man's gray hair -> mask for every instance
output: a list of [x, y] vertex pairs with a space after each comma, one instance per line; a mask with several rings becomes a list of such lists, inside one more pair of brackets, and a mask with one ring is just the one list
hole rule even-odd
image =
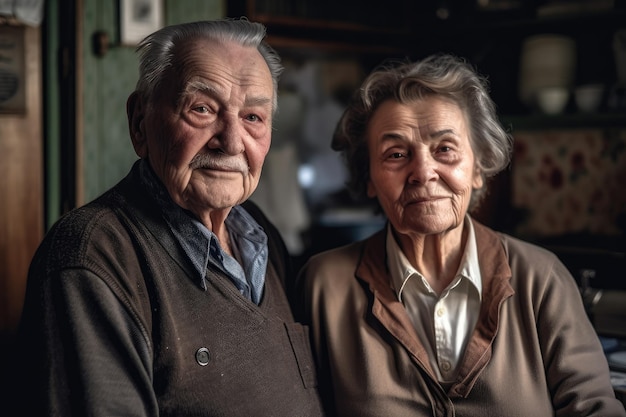
[[177, 47], [192, 40], [199, 39], [207, 39], [219, 42], [235, 42], [243, 46], [256, 48], [263, 57], [269, 68], [273, 82], [273, 111], [277, 110], [277, 101], [278, 81], [283, 69], [279, 55], [264, 40], [266, 33], [266, 27], [259, 23], [251, 22], [245, 18], [202, 21], [167, 26], [149, 35], [141, 41], [137, 49], [139, 56], [139, 78], [135, 89], [149, 102], [166, 77], [168, 70], [173, 67]]

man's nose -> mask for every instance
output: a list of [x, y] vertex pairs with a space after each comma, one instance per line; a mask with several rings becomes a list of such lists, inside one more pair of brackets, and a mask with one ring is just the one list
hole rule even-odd
[[243, 139], [245, 134], [245, 130], [240, 119], [238, 117], [231, 115], [224, 115], [219, 122], [219, 127], [214, 136], [213, 148], [217, 147], [226, 154], [232, 155], [236, 155], [244, 152], [245, 148]]

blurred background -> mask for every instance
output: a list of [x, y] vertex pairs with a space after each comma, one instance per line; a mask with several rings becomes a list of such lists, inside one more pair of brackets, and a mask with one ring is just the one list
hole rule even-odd
[[516, 139], [513, 165], [489, 183], [490, 193], [475, 217], [492, 227], [548, 247], [559, 255], [577, 279], [599, 333], [625, 337], [626, 239], [626, 0], [388, 0], [382, 1], [326, 0], [0, 0], [0, 333], [2, 345], [10, 341], [19, 318], [29, 261], [47, 229], [64, 213], [94, 198], [125, 176], [136, 157], [128, 138], [125, 103], [137, 80], [137, 58], [133, 49], [144, 35], [164, 25], [203, 19], [244, 16], [267, 25], [269, 43], [281, 53], [286, 69], [280, 83], [279, 108], [272, 145], [259, 188], [253, 197], [280, 229], [296, 261], [304, 261], [310, 254], [367, 236], [385, 224], [368, 203], [352, 200], [343, 186], [347, 176], [338, 155], [329, 149], [332, 133], [350, 95], [370, 70], [388, 60], [418, 59], [434, 52], [448, 52], [464, 57], [488, 78], [501, 121]]

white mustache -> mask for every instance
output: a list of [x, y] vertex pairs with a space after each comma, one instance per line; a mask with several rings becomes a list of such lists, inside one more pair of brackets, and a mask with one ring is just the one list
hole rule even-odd
[[245, 174], [250, 170], [247, 161], [242, 157], [234, 157], [223, 154], [209, 154], [205, 153], [194, 156], [190, 163], [190, 168], [195, 169], [210, 169], [230, 171], [238, 171]]

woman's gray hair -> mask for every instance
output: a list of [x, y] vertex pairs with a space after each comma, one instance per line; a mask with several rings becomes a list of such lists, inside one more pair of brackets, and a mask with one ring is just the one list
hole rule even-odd
[[164, 81], [168, 72], [174, 65], [176, 50], [180, 45], [196, 39], [207, 39], [222, 42], [228, 42], [233, 41], [243, 46], [256, 48], [263, 57], [269, 68], [273, 82], [273, 111], [277, 110], [277, 101], [278, 81], [283, 69], [279, 55], [264, 40], [266, 33], [266, 26], [243, 18], [237, 19], [227, 19], [208, 21], [200, 21], [167, 26], [149, 35], [141, 41], [137, 49], [139, 56], [139, 78], [135, 89], [149, 102]]
[[[338, 123], [331, 145], [334, 150], [341, 151], [350, 174], [348, 185], [357, 198], [367, 198], [366, 191], [369, 178], [369, 157], [366, 133], [369, 120], [380, 104], [388, 99], [403, 103], [408, 103], [433, 95], [447, 98], [457, 104], [467, 117], [470, 130], [470, 141], [484, 185], [487, 178], [493, 176], [505, 168], [510, 162], [512, 150], [512, 137], [502, 127], [496, 114], [495, 105], [489, 95], [487, 80], [481, 76], [464, 60], [447, 54], [436, 54], [414, 63], [384, 64], [373, 71], [366, 79], [359, 90], [355, 92], [351, 102]], [[475, 209], [485, 193], [486, 188], [483, 184], [482, 189], [473, 191], [469, 209]]]

